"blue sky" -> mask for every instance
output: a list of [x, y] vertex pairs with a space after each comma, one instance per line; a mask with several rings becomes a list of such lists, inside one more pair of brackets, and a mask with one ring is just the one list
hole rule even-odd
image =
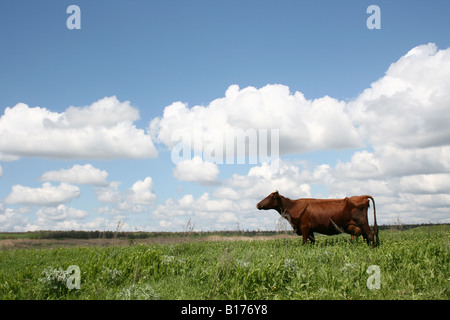
[[[190, 218], [200, 230], [227, 229], [273, 229], [277, 227], [277, 212], [258, 212], [254, 204], [276, 188], [287, 197], [340, 197], [366, 193], [373, 195], [380, 207], [378, 213], [381, 223], [406, 222], [450, 222], [450, 168], [445, 163], [449, 155], [450, 136], [443, 126], [449, 118], [450, 101], [445, 92], [449, 85], [449, 1], [248, 1], [1, 1], [0, 6], [0, 213], [0, 231], [44, 229], [113, 229], [120, 219], [128, 230], [181, 230]], [[171, 159], [171, 145], [167, 135], [179, 126], [187, 130], [196, 120], [211, 123], [220, 115], [229, 116], [214, 128], [264, 128], [271, 116], [280, 130], [281, 168], [277, 174], [268, 173], [264, 164], [226, 165], [190, 162], [178, 167]], [[366, 26], [367, 6], [377, 4], [381, 11], [381, 30], [369, 30]], [[66, 8], [73, 3], [81, 8], [81, 30], [68, 30]], [[58, 118], [68, 122], [65, 131], [45, 130], [38, 125]], [[8, 107], [27, 119], [22, 123], [6, 112]], [[297, 115], [309, 134], [291, 124]], [[183, 113], [181, 122], [168, 116], [170, 110]], [[120, 152], [104, 141], [115, 136]], [[233, 92], [246, 103], [237, 106], [230, 97]], [[99, 178], [95, 181], [76, 179], [76, 175]], [[44, 180], [43, 174], [58, 171], [51, 180]], [[90, 143], [84, 134], [96, 135]], [[228, 109], [220, 104], [227, 100]], [[410, 137], [421, 134], [417, 141]]]

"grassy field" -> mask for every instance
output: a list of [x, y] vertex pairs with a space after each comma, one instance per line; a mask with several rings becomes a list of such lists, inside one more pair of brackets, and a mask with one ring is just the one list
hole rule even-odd
[[[450, 225], [421, 227], [404, 231], [384, 230], [380, 232], [381, 246], [373, 250], [360, 240], [352, 243], [349, 235], [328, 237], [318, 235], [316, 245], [301, 245], [301, 239], [292, 237], [244, 240], [237, 238], [233, 241], [217, 240], [189, 241], [188, 237], [181, 237], [179, 242], [140, 244], [132, 241], [125, 245], [101, 246], [78, 246], [35, 249], [5, 249], [0, 251], [0, 299], [443, 299], [448, 300], [450, 295]], [[68, 267], [75, 265], [80, 269], [79, 288], [68, 289], [67, 280], [76, 286], [75, 273], [68, 272]]]

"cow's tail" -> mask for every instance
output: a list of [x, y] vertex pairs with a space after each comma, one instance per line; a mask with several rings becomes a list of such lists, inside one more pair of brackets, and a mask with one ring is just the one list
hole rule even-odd
[[376, 218], [376, 213], [375, 202], [372, 196], [368, 195], [367, 194], [366, 198], [371, 199], [373, 204], [374, 218], [374, 234], [376, 239], [375, 244], [375, 246], [379, 246], [378, 228]]

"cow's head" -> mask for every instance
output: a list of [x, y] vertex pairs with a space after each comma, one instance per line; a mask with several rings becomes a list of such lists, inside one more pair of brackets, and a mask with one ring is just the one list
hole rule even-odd
[[275, 191], [259, 202], [256, 206], [259, 210], [266, 210], [273, 209], [277, 210], [280, 208], [281, 204], [281, 200], [278, 191]]

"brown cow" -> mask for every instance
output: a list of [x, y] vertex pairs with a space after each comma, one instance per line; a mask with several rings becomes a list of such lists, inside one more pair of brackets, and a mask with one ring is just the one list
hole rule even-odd
[[[358, 236], [362, 234], [365, 240], [374, 247], [379, 245], [378, 228], [376, 221], [375, 204], [374, 200], [370, 195], [358, 196], [342, 199], [304, 199], [292, 200], [281, 195], [276, 190], [256, 205], [259, 210], [265, 210], [274, 209], [289, 221], [294, 230], [299, 236], [302, 235], [304, 245], [309, 240], [314, 243], [314, 232], [329, 235], [339, 234], [344, 232]], [[374, 232], [370, 227], [368, 221], [367, 213], [369, 205], [369, 199], [372, 200], [374, 208]], [[377, 239], [374, 242], [374, 233]]]

